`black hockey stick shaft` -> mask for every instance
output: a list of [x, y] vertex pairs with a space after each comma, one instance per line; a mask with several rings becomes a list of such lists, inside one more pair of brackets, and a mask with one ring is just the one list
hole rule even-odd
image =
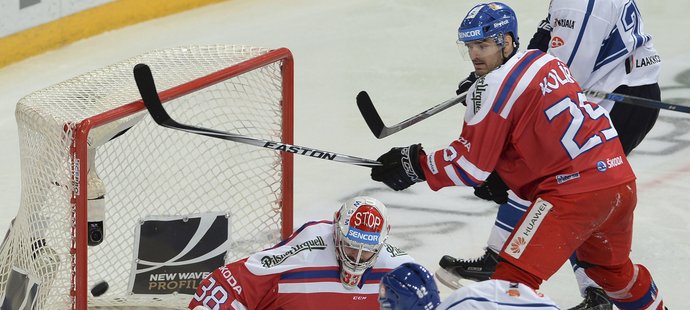
[[593, 97], [610, 100], [618, 102], [651, 108], [656, 108], [669, 110], [681, 112], [686, 113], [690, 113], [690, 106], [659, 101], [650, 99], [627, 95], [615, 93], [608, 93], [600, 91], [592, 90], [583, 90], [584, 94], [589, 97]]
[[385, 125], [373, 104], [371, 99], [366, 91], [362, 91], [357, 95], [356, 99], [359, 110], [368, 126], [376, 138], [380, 139], [396, 133], [421, 121], [459, 103], [464, 101], [466, 96], [465, 93], [445, 101], [426, 110], [390, 127]]
[[360, 166], [367, 167], [372, 167], [382, 165], [378, 161], [347, 155], [278, 142], [248, 137], [242, 135], [179, 123], [172, 118], [163, 107], [160, 98], [156, 89], [155, 84], [150, 68], [144, 64], [137, 64], [134, 68], [134, 75], [136, 83], [143, 100], [144, 104], [155, 122], [161, 126], [190, 133], [247, 144], [290, 153]]
[[[397, 124], [390, 126], [386, 126], [378, 113], [366, 91], [361, 91], [357, 96], [357, 104], [364, 119], [370, 129], [376, 138], [380, 139], [398, 132], [423, 120], [465, 100], [466, 94], [464, 93], [456, 97], [445, 101], [405, 120]], [[637, 105], [643, 107], [664, 109], [686, 113], [690, 113], [690, 106], [665, 102], [633, 96], [614, 93], [609, 93], [593, 90], [582, 90], [586, 96], [606, 99], [627, 104]]]

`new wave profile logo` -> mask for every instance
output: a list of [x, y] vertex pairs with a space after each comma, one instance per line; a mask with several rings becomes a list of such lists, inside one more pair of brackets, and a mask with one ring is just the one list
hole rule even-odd
[[136, 265], [130, 278], [129, 290], [135, 294], [194, 294], [200, 282], [214, 270], [223, 265], [229, 242], [229, 221], [225, 215], [212, 214], [184, 217], [180, 216], [144, 220], [137, 230], [136, 251]]

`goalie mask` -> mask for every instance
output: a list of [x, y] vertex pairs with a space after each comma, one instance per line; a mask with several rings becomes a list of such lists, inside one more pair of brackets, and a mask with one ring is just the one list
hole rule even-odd
[[357, 287], [360, 283], [362, 275], [366, 270], [374, 265], [388, 235], [390, 228], [386, 208], [381, 202], [373, 198], [360, 196], [348, 199], [334, 215], [334, 238], [336, 249], [336, 257], [340, 265], [340, 279], [342, 284], [349, 289]]

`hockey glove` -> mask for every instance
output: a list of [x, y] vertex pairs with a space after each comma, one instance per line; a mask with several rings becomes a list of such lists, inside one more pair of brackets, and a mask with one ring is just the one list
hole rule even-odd
[[415, 183], [426, 181], [419, 161], [419, 155], [422, 150], [421, 144], [415, 144], [407, 147], [397, 147], [380, 156], [377, 160], [383, 164], [382, 166], [372, 167], [371, 176], [373, 180], [382, 182], [394, 190], [399, 191], [407, 188]]
[[[459, 82], [458, 88], [456, 91], [456, 95], [459, 95], [466, 92], [477, 79], [478, 78], [474, 72], [471, 72], [469, 76], [465, 79]], [[466, 106], [466, 102], [464, 101], [461, 103], [465, 106]]]
[[547, 52], [551, 38], [551, 34], [552, 28], [549, 21], [549, 16], [547, 18], [541, 21], [535, 33], [531, 39], [528, 45], [528, 49], [538, 49], [544, 52]]
[[474, 187], [474, 195], [484, 200], [493, 201], [499, 204], [503, 204], [507, 203], [508, 199], [508, 195], [507, 191], [509, 188], [494, 170], [485, 181], [484, 183], [477, 187]]

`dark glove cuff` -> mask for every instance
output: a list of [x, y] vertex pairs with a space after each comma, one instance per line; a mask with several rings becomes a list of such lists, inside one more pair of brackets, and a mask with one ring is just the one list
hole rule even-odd
[[459, 95], [468, 91], [471, 86], [478, 78], [478, 77], [474, 71], [470, 73], [468, 77], [458, 83], [458, 88], [456, 91], [456, 95]]
[[498, 174], [494, 170], [485, 181], [490, 188], [495, 192], [505, 192], [510, 189], [509, 188]]
[[538, 49], [544, 52], [548, 51], [550, 40], [551, 42], [551, 30], [552, 30], [547, 17], [547, 19], [543, 20], [537, 29], [530, 41], [529, 40], [528, 49]]
[[507, 191], [509, 190], [508, 186], [505, 183], [494, 170], [487, 178], [484, 183], [479, 186], [474, 188], [474, 192], [475, 196], [485, 200], [493, 201], [499, 204], [507, 203], [508, 199], [508, 195]]
[[422, 170], [421, 165], [419, 161], [419, 155], [421, 151], [421, 144], [415, 144], [401, 150], [401, 162], [405, 172], [411, 181], [418, 182], [422, 182], [426, 180]]

